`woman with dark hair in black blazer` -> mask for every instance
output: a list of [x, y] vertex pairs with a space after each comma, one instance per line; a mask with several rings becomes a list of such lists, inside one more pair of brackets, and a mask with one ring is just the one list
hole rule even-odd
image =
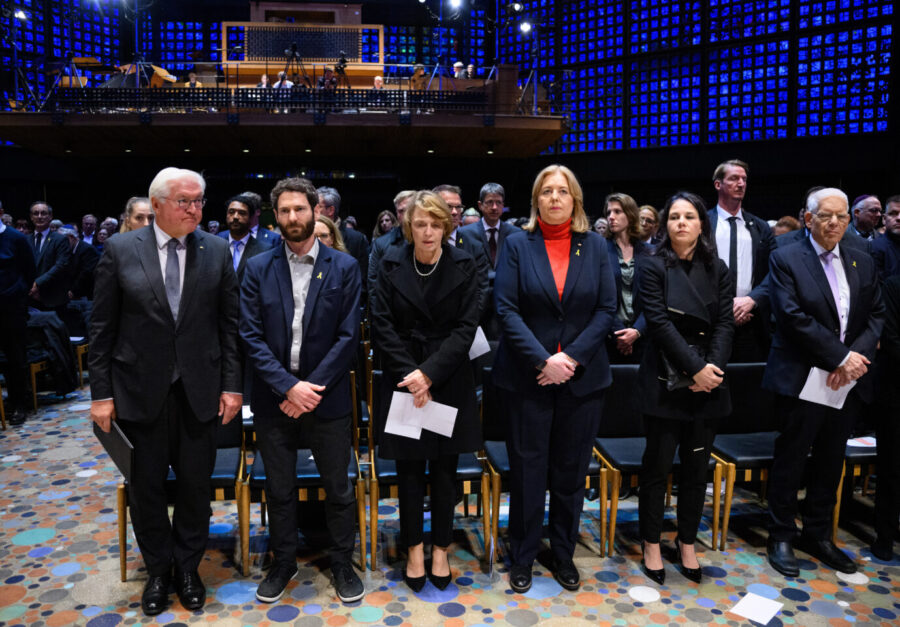
[[634, 310], [634, 296], [637, 292], [637, 258], [654, 250], [652, 245], [643, 243], [638, 207], [632, 196], [622, 193], [612, 193], [606, 197], [604, 214], [609, 222], [606, 236], [610, 263], [616, 283], [617, 295], [617, 309], [608, 346], [610, 361], [614, 363], [639, 363], [643, 344], [639, 340], [646, 331], [646, 324], [643, 316], [637, 315]]
[[581, 578], [572, 560], [583, 505], [585, 477], [601, 413], [604, 389], [612, 382], [604, 341], [609, 334], [616, 305], [615, 289], [606, 246], [601, 236], [589, 231], [589, 222], [584, 212], [582, 190], [573, 173], [565, 166], [552, 165], [539, 172], [533, 187], [531, 218], [522, 231], [508, 237], [501, 251], [496, 272], [494, 293], [502, 335], [492, 373], [494, 384], [502, 391], [511, 422], [507, 444], [510, 466], [509, 534], [511, 543], [510, 587], [519, 594], [528, 590], [532, 582], [532, 565], [540, 546], [546, 490], [550, 489], [550, 540], [556, 580], [569, 591], [578, 589]]
[[[440, 196], [427, 190], [416, 193], [401, 225], [408, 244], [390, 247], [383, 257], [376, 283], [376, 300], [371, 312], [373, 340], [382, 360], [386, 389], [382, 397], [389, 401], [394, 390], [412, 392], [416, 408], [433, 400], [459, 409], [451, 438], [423, 429], [419, 440], [382, 432], [378, 441], [380, 457], [397, 460], [401, 540], [409, 550], [403, 579], [414, 592], [420, 592], [426, 581], [423, 539], [423, 519], [427, 461], [431, 489], [432, 563], [429, 579], [442, 590], [452, 581], [447, 549], [452, 540], [453, 511], [456, 501], [456, 473], [459, 454], [477, 450], [482, 443], [473, 372], [468, 355], [479, 320], [479, 300], [476, 262], [467, 252], [446, 243], [453, 227], [448, 206]], [[386, 402], [380, 419], [381, 431], [387, 414]]]
[[730, 395], [722, 384], [734, 330], [731, 283], [727, 268], [714, 251], [707, 212], [700, 197], [686, 192], [678, 192], [669, 199], [661, 214], [662, 238], [654, 255], [644, 257], [639, 263], [641, 278], [638, 307], [646, 319], [648, 336], [639, 372], [640, 399], [647, 435], [647, 441], [640, 474], [639, 523], [643, 549], [642, 569], [650, 579], [662, 585], [665, 577], [659, 545], [663, 519], [666, 482], [677, 449], [680, 455], [681, 470], [678, 479], [677, 536], [676, 541], [681, 573], [699, 584], [702, 573], [693, 549], [705, 497], [707, 468], [715, 432], [715, 420], [731, 412]]

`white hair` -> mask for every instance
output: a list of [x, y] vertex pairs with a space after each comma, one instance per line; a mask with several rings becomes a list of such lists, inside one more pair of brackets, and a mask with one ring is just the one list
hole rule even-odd
[[819, 206], [822, 200], [829, 197], [837, 197], [842, 199], [845, 205], [849, 206], [848, 196], [841, 190], [837, 188], [824, 188], [811, 194], [807, 199], [806, 211], [815, 214], [817, 213]]
[[205, 193], [206, 184], [204, 178], [198, 173], [191, 170], [172, 167], [167, 167], [162, 170], [155, 176], [150, 185], [148, 195], [150, 199], [160, 199], [165, 198], [171, 188], [172, 183], [178, 180], [190, 178], [196, 181]]

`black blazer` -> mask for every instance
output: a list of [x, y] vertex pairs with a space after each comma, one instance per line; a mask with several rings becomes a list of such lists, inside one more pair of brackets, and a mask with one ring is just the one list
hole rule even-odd
[[94, 247], [79, 240], [72, 252], [69, 267], [70, 285], [69, 289], [75, 298], [93, 299], [94, 272], [99, 261], [100, 255]]
[[[830, 287], [820, 261], [808, 238], [794, 245], [780, 248], [772, 255], [770, 266], [771, 294], [776, 323], [776, 329], [762, 383], [764, 388], [785, 396], [798, 397], [806, 381], [811, 366], [830, 372], [837, 368], [850, 349], [873, 359], [883, 324], [884, 309], [875, 264], [869, 255], [850, 246], [838, 246], [850, 291], [850, 309], [845, 339], [841, 342], [839, 318]], [[871, 377], [867, 374], [861, 378], [855, 390], [865, 403], [872, 398]]]
[[[481, 242], [486, 259], [490, 262], [490, 248], [487, 234], [481, 219], [478, 222], [468, 225], [460, 227], [457, 231], [458, 239], [465, 241], [469, 239], [474, 239]], [[502, 220], [498, 222], [497, 245], [497, 259], [499, 262], [499, 253], [506, 238], [515, 233], [522, 230], [518, 227], [508, 224]], [[492, 282], [495, 268], [491, 267], [490, 278]]]
[[[767, 222], [744, 210], [743, 216], [752, 240], [752, 276], [751, 283], [752, 289], [749, 295], [757, 304], [764, 317], [768, 317], [769, 300], [767, 288], [763, 283], [769, 270], [769, 258], [771, 254], [777, 247], [774, 235]], [[711, 229], [710, 239], [715, 246], [716, 240], [716, 231], [718, 223], [718, 209], [714, 208], [708, 211]]]
[[[708, 394], [684, 389], [667, 392], [660, 355], [661, 351], [673, 366], [691, 376], [711, 362], [724, 371], [731, 352], [734, 327], [731, 278], [725, 263], [717, 258], [709, 269], [698, 258], [688, 263], [680, 261], [668, 268], [662, 255], [643, 256], [639, 262], [641, 280], [637, 306], [646, 319], [648, 336], [639, 371], [640, 405], [643, 414], [682, 420], [719, 417], [731, 413], [731, 400], [725, 382]], [[691, 345], [702, 347], [706, 356], [705, 360]]]
[[[853, 248], [859, 251], [868, 253], [869, 247], [869, 242], [854, 232], [849, 228], [847, 228], [840, 242], [840, 246]], [[809, 232], [804, 226], [802, 228], [779, 235], [775, 239], [776, 247], [780, 248], [800, 242], [809, 237]]]
[[[361, 276], [367, 276], [368, 261], [369, 255], [369, 246], [368, 241], [365, 235], [351, 228], [349, 230], [342, 221], [339, 226], [339, 230], [341, 234], [348, 252], [353, 257], [357, 260], [361, 272]], [[362, 285], [362, 289], [366, 289], [366, 285]]]
[[893, 408], [895, 412], [900, 406], [900, 387], [897, 383], [900, 372], [900, 275], [896, 275], [887, 279], [882, 286], [882, 292], [885, 308], [883, 332], [880, 341], [880, 348], [878, 352], [878, 366], [879, 378], [878, 393], [884, 408]]
[[247, 263], [251, 258], [274, 247], [282, 247], [280, 238], [276, 244], [271, 245], [261, 242], [258, 239], [251, 236], [247, 241], [236, 270], [239, 286], [242, 281], [244, 276]]
[[[68, 294], [70, 279], [68, 266], [71, 255], [71, 249], [67, 237], [56, 232], [48, 231], [45, 241], [39, 251], [33, 248], [35, 254], [37, 275], [35, 281], [39, 289], [40, 304], [48, 308], [55, 308], [64, 305], [68, 302]], [[34, 235], [30, 235], [31, 242], [34, 247]]]
[[538, 227], [534, 232], [523, 231], [509, 236], [501, 253], [496, 275], [494, 294], [502, 335], [498, 348], [492, 374], [494, 384], [502, 389], [525, 392], [537, 390], [538, 367], [560, 349], [580, 364], [574, 376], [565, 384], [575, 396], [582, 396], [602, 390], [610, 385], [611, 379], [608, 356], [604, 345], [613, 323], [616, 305], [615, 284], [609, 262], [605, 240], [596, 233], [573, 233], [567, 274], [562, 300], [559, 298], [542, 233]]
[[423, 430], [420, 441], [381, 432], [379, 441], [382, 457], [402, 459], [429, 459], [439, 454], [475, 451], [482, 443], [472, 367], [468, 355], [478, 323], [478, 304], [477, 269], [473, 258], [463, 250], [444, 243], [435, 278], [440, 281], [427, 299], [413, 266], [413, 245], [408, 243], [402, 246], [389, 248], [383, 258], [376, 282], [376, 296], [371, 312], [374, 347], [379, 351], [385, 373], [378, 425], [382, 432], [392, 392], [399, 391], [396, 385], [410, 372], [419, 369], [432, 380], [431, 394], [435, 401], [459, 408], [454, 430], [449, 442], [442, 436]]
[[187, 236], [185, 270], [177, 323], [173, 318], [166, 294], [154, 229], [150, 226], [109, 238], [95, 273], [94, 305], [91, 319], [89, 365], [91, 376], [91, 396], [93, 400], [114, 398], [118, 420], [152, 423], [161, 413], [177, 365], [188, 401], [199, 421], [209, 421], [216, 417], [221, 392], [242, 392], [240, 360], [238, 350], [238, 286], [227, 241], [198, 229]]
[[[622, 293], [623, 287], [621, 269], [619, 265], [617, 247], [615, 241], [611, 239], [606, 240], [610, 264], [616, 284], [617, 302], [617, 312], [622, 302]], [[638, 292], [640, 278], [637, 269], [638, 257], [652, 253], [654, 247], [641, 241], [633, 242], [633, 255], [635, 262], [635, 268], [632, 285], [633, 305], [634, 298]], [[644, 316], [637, 313], [633, 327], [643, 336], [646, 332], [646, 322]], [[611, 333], [626, 328], [624, 321], [615, 315]]]

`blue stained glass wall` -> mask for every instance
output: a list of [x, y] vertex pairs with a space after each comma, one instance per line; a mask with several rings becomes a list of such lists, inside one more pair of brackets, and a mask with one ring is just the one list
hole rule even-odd
[[701, 44], [702, 9], [703, 2], [688, 0], [676, 1], [664, 0], [630, 0], [629, 7], [632, 33], [629, 39], [629, 50], [632, 54]]
[[500, 49], [498, 57], [498, 63], [514, 63], [526, 70], [536, 67], [540, 69], [555, 66], [555, 53], [557, 30], [554, 19], [553, 2], [546, 0], [526, 0], [523, 4], [522, 16], [539, 27], [528, 34], [523, 34], [518, 27], [520, 20], [510, 20], [503, 23], [500, 32]]
[[799, 0], [799, 28], [804, 29], [844, 23], [864, 19], [890, 17], [893, 13], [893, 0]]
[[462, 61], [468, 65], [470, 63], [474, 64], [476, 68], [476, 75], [480, 75], [485, 64], [486, 60], [486, 51], [488, 47], [486, 10], [476, 7], [472, 8], [469, 17], [467, 33], [467, 39], [465, 52]]
[[202, 22], [163, 22], [160, 26], [159, 37], [160, 45], [159, 60], [168, 71], [183, 71], [188, 69], [198, 61], [202, 61], [208, 58], [209, 53], [204, 44], [204, 32], [207, 26]]
[[563, 64], [590, 63], [623, 56], [625, 26], [625, 16], [622, 2], [613, 0], [600, 1], [586, 0], [579, 0], [563, 6], [561, 32], [561, 55]]
[[635, 148], [695, 144], [700, 143], [701, 129], [700, 102], [701, 98], [701, 58], [699, 53], [687, 54], [632, 62], [628, 78], [630, 86], [629, 111], [629, 148]]
[[709, 0], [709, 43], [745, 38], [786, 33], [790, 29], [791, 9], [791, 0]]
[[561, 148], [561, 152], [583, 152], [601, 150], [616, 150], [624, 148], [624, 112], [625, 98], [622, 62], [577, 70], [563, 85], [563, 107], [569, 114], [571, 120], [572, 128]]

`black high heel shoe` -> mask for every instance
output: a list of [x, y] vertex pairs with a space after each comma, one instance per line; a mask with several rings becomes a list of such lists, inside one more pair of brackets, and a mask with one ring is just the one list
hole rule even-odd
[[646, 576], [654, 582], [660, 585], [664, 585], [666, 572], [664, 568], [654, 570], [647, 567], [644, 561], [643, 556], [645, 545], [643, 539], [641, 543], [642, 551], [641, 570]]
[[426, 574], [418, 577], [410, 577], [407, 572], [407, 571], [404, 565], [403, 575], [403, 579], [406, 584], [413, 592], [418, 593], [424, 588], [427, 579]]
[[702, 567], [690, 568], [684, 566], [682, 558], [681, 544], [678, 538], [676, 536], [675, 543], [678, 560], [678, 566], [680, 571], [686, 578], [700, 585], [702, 577]]
[[434, 586], [440, 590], [445, 590], [450, 583], [452, 579], [452, 573], [447, 575], [441, 576], [435, 575], [429, 571], [428, 578]]

